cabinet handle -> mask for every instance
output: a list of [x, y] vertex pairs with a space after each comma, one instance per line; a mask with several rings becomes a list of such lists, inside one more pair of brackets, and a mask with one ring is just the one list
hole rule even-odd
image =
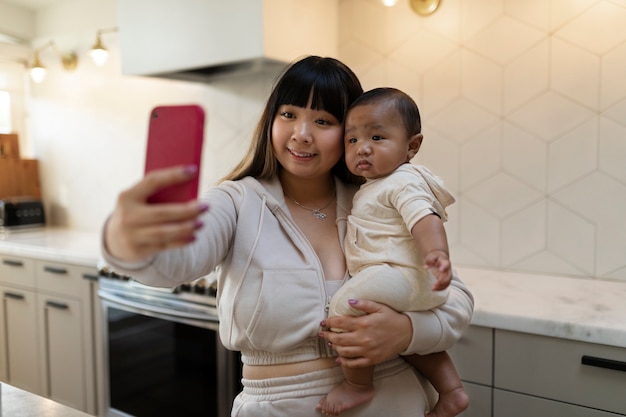
[[83, 278], [90, 281], [98, 281], [98, 276], [94, 274], [85, 273], [84, 275], [83, 273]]
[[64, 268], [50, 267], [52, 266], [45, 266], [44, 269], [45, 272], [49, 272], [50, 273], [63, 275], [67, 274], [67, 270]]
[[581, 364], [595, 367], [626, 372], [626, 362], [609, 359], [595, 357], [591, 356], [583, 355], [581, 359]]
[[24, 295], [10, 292], [4, 292], [4, 296], [7, 298], [15, 299], [18, 300], [22, 300], [25, 298]]
[[67, 304], [63, 303], [56, 302], [52, 301], [46, 301], [46, 306], [52, 308], [64, 310], [68, 309], [69, 307]]
[[23, 267], [24, 265], [22, 261], [6, 259], [3, 259], [2, 263], [5, 265], [9, 266], [18, 267]]

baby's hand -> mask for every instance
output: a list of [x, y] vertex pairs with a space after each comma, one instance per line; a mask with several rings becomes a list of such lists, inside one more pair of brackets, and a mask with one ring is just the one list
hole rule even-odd
[[436, 281], [432, 288], [435, 291], [445, 290], [450, 284], [452, 277], [451, 263], [450, 263], [448, 255], [443, 251], [437, 250], [438, 251], [433, 251], [427, 254], [425, 258], [425, 265], [430, 271], [436, 279]]

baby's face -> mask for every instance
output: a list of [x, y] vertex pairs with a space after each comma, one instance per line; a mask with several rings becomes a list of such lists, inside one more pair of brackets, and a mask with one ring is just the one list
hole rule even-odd
[[345, 150], [345, 158], [348, 169], [354, 174], [370, 179], [378, 178], [388, 175], [401, 165], [409, 161], [412, 155], [410, 147], [411, 139], [398, 112], [391, 106], [382, 103], [359, 105], [350, 109], [346, 117], [344, 138]]

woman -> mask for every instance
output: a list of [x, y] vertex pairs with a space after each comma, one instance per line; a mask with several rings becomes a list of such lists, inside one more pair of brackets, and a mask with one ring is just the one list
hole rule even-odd
[[[355, 73], [336, 59], [310, 56], [290, 65], [279, 79], [268, 100], [247, 155], [223, 183], [207, 192], [202, 200], [182, 204], [148, 205], [146, 199], [160, 188], [195, 177], [198, 171], [184, 166], [150, 173], [141, 182], [121, 193], [103, 232], [103, 256], [112, 267], [149, 285], [172, 286], [206, 275], [218, 267], [218, 304], [221, 342], [229, 349], [242, 351], [244, 389], [235, 400], [231, 416], [313, 416], [320, 398], [343, 378], [338, 362], [354, 367], [377, 365], [375, 374], [376, 398], [341, 415], [350, 416], [370, 416], [421, 417], [432, 402], [422, 378], [397, 355], [401, 353], [427, 353], [448, 349], [468, 326], [473, 306], [471, 295], [460, 281], [454, 278], [448, 303], [429, 312], [399, 314], [383, 305], [363, 300], [352, 300], [350, 305], [369, 314], [363, 316], [326, 319], [326, 304], [336, 289], [348, 278], [342, 247], [347, 217], [359, 179], [350, 175], [343, 160], [343, 120], [349, 104], [363, 92]], [[347, 330], [342, 334], [325, 331], [330, 327]]]

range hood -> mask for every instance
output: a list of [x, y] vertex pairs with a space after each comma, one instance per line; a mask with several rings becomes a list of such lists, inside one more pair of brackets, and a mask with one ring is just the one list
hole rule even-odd
[[117, 0], [122, 68], [123, 74], [152, 76], [193, 81], [210, 82], [219, 78], [230, 77], [252, 76], [264, 72], [276, 73], [288, 63], [304, 55], [337, 56], [338, 28], [338, 0]]

